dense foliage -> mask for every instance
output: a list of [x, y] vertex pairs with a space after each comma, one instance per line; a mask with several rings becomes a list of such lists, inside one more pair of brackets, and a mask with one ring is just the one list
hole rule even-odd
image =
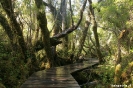
[[[22, 84], [33, 72], [46, 69], [47, 68], [65, 65], [74, 63], [81, 62], [80, 57], [94, 58], [98, 58], [100, 65], [96, 68], [92, 69], [91, 74], [86, 78], [87, 73], [83, 72], [76, 74], [80, 78], [85, 81], [92, 81], [98, 80], [98, 84], [94, 86], [96, 86], [99, 88], [106, 88], [114, 84], [126, 84], [128, 85], [133, 84], [133, 48], [133, 0], [0, 0], [0, 88], [19, 88]], [[83, 84], [83, 88], [85, 88], [89, 85]]]

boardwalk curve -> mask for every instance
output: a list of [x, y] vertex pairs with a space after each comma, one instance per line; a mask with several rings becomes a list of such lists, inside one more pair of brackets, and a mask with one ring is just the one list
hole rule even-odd
[[72, 76], [71, 73], [85, 69], [92, 66], [93, 65], [97, 64], [98, 62], [98, 60], [96, 59], [91, 59], [93, 60], [86, 61], [82, 63], [77, 63], [69, 65], [57, 67], [52, 68], [36, 72], [27, 79], [28, 80], [24, 82], [21, 86], [21, 88], [80, 88], [80, 87], [77, 82]]

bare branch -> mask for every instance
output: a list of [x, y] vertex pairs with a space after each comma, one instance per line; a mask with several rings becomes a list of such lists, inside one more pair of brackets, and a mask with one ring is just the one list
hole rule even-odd
[[47, 2], [43, 1], [43, 4], [48, 7], [51, 11], [53, 16], [56, 16], [57, 12], [56, 8], [50, 3], [45, 3]]
[[67, 29], [61, 33], [57, 34], [58, 35], [53, 36], [53, 38], [57, 38], [58, 39], [64, 37], [70, 33], [77, 29], [82, 20], [83, 14], [87, 1], [88, 0], [85, 0], [83, 5], [80, 11], [80, 18], [77, 24]]

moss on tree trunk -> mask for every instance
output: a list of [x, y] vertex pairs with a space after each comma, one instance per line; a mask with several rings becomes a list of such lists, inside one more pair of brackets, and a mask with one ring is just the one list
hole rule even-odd
[[42, 2], [44, 1], [40, 0], [35, 0], [36, 5], [38, 9], [37, 17], [38, 23], [39, 21], [39, 26], [40, 26], [43, 37], [43, 41], [45, 52], [46, 50], [47, 59], [49, 63], [49, 67], [55, 66], [54, 65], [54, 60], [51, 49], [50, 38], [49, 31], [47, 27], [47, 21], [45, 12], [43, 7], [43, 3]]
[[97, 23], [95, 19], [94, 11], [92, 5], [92, 0], [88, 0], [90, 5], [89, 8], [92, 22], [93, 27], [92, 25], [92, 27], [93, 31], [96, 44], [97, 57], [98, 57], [100, 63], [104, 62], [103, 57], [103, 56], [100, 50], [100, 46], [99, 39], [97, 31]]

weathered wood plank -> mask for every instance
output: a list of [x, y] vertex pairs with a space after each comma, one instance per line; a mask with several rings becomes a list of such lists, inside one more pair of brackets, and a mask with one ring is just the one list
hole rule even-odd
[[22, 88], [80, 88], [80, 87], [77, 82], [71, 75], [71, 73], [76, 72], [74, 71], [79, 71], [89, 67], [99, 62], [97, 61], [99, 60], [94, 59], [94, 60], [83, 62], [85, 63], [77, 63], [64, 66], [57, 67], [53, 68], [40, 71], [36, 72], [32, 75], [28, 79], [21, 87]]
[[74, 80], [69, 80], [65, 81], [61, 80], [56, 81], [46, 80], [33, 80], [31, 81], [32, 80], [28, 81], [24, 84], [32, 84], [30, 83], [37, 84], [43, 84], [41, 83], [46, 84], [46, 83], [53, 84], [67, 84], [65, 83], [73, 84], [78, 83]]
[[77, 84], [65, 84], [67, 85], [63, 84], [49, 84], [45, 85], [41, 84], [42, 85], [38, 85], [34, 84], [36, 85], [33, 84], [31, 85], [23, 85], [20, 87], [27, 88], [79, 88], [81, 87]]

